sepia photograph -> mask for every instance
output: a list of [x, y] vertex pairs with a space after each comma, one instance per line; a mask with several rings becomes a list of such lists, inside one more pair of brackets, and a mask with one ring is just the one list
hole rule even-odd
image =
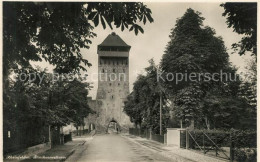
[[141, 1], [137, 2], [117, 1], [5, 1], [1, 3], [2, 15], [2, 54], [1, 58], [2, 96], [2, 161], [7, 162], [140, 162], [146, 161], [185, 162], [257, 162], [257, 1], [246, 2], [240, 1], [188, 1], [184, 2], [176, 1]]

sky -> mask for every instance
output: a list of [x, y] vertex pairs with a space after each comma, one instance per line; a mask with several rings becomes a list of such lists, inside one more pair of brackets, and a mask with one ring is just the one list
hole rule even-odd
[[[240, 56], [237, 53], [231, 54], [232, 50], [231, 45], [241, 40], [242, 36], [234, 32], [232, 28], [228, 28], [226, 22], [226, 18], [222, 16], [224, 9], [220, 7], [220, 3], [187, 3], [165, 2], [152, 2], [148, 3], [144, 3], [152, 10], [153, 23], [146, 23], [146, 25], [142, 25], [145, 34], [140, 33], [136, 36], [133, 31], [124, 30], [123, 32], [119, 29], [114, 28], [112, 31], [110, 28], [103, 29], [102, 25], [100, 25], [93, 30], [97, 35], [97, 37], [93, 39], [89, 49], [81, 49], [84, 58], [88, 60], [93, 65], [87, 69], [87, 73], [90, 75], [98, 72], [98, 64], [97, 45], [101, 43], [112, 32], [116, 32], [131, 48], [129, 56], [129, 71], [130, 93], [132, 90], [134, 81], [136, 80], [138, 73], [141, 74], [145, 67], [149, 66], [148, 60], [153, 58], [156, 64], [159, 64], [167, 44], [170, 40], [169, 36], [172, 28], [174, 28], [177, 18], [182, 17], [188, 8], [191, 8], [202, 13], [201, 16], [205, 18], [204, 23], [203, 21], [204, 26], [209, 26], [215, 29], [216, 35], [222, 37], [227, 48], [230, 58], [230, 62], [239, 69], [239, 72], [243, 71], [246, 64], [246, 60], [250, 59], [250, 55]], [[88, 81], [93, 82], [93, 88], [88, 95], [95, 99], [98, 85], [97, 84], [97, 77], [96, 79]], [[36, 63], [43, 67], [48, 67], [48, 69], [52, 69], [52, 67], [43, 63]]]

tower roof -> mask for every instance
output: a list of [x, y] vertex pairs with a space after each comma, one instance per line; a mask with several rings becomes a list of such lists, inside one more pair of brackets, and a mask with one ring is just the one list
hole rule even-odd
[[99, 46], [108, 47], [108, 46], [113, 47], [131, 47], [125, 43], [115, 32], [112, 32], [112, 33], [108, 35], [104, 41], [100, 44], [99, 45]]

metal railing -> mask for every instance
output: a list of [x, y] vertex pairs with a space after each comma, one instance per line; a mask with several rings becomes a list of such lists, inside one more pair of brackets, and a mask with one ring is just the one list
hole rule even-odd
[[[212, 156], [214, 156], [228, 160], [233, 161], [238, 158], [237, 157], [238, 155], [237, 151], [239, 151], [241, 147], [238, 146], [240, 142], [239, 140], [243, 140], [243, 138], [248, 138], [252, 139], [254, 137], [250, 136], [238, 137], [241, 139], [234, 140], [234, 136], [236, 136], [237, 135], [229, 131], [206, 130], [191, 130], [187, 129], [185, 130], [181, 130], [180, 133], [180, 146], [181, 148], [192, 149], [203, 153]], [[248, 143], [243, 146], [244, 148], [257, 147], [253, 145]], [[256, 137], [255, 139], [255, 144], [256, 142]]]

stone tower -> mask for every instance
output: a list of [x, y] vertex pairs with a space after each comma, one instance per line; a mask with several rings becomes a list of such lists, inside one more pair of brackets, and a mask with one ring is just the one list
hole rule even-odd
[[120, 125], [121, 129], [127, 129], [131, 124], [129, 118], [123, 111], [124, 102], [126, 98], [129, 93], [129, 53], [131, 46], [127, 45], [117, 34], [113, 32], [107, 36], [105, 40], [99, 45], [97, 50], [98, 56], [98, 74], [99, 72], [98, 81], [98, 87], [96, 100], [99, 102], [99, 112], [98, 123], [101, 127], [106, 128], [111, 121], [116, 122]]

